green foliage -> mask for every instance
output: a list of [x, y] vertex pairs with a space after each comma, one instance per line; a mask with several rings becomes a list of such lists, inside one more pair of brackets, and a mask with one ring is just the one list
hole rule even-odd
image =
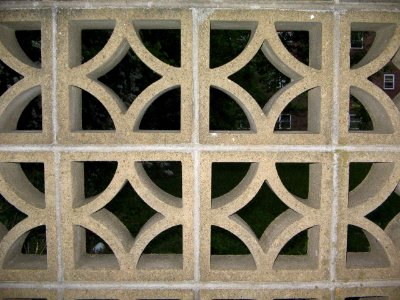
[[131, 49], [130, 49], [122, 60], [110, 71], [99, 78], [98, 80], [102, 82], [112, 89], [122, 100], [126, 107], [129, 107], [140, 93], [151, 84], [161, 78], [160, 76], [154, 72], [143, 63]]
[[180, 121], [181, 117], [180, 110], [181, 88], [176, 88], [165, 93], [161, 95], [149, 106], [140, 123], [139, 129], [144, 130], [180, 130]]
[[282, 182], [289, 192], [303, 199], [308, 199], [309, 177], [309, 163], [277, 163], [276, 166], [278, 174]]
[[350, 252], [369, 252], [370, 250], [370, 245], [367, 238], [362, 229], [352, 225], [348, 225], [347, 240], [347, 251]]
[[214, 68], [225, 64], [232, 60], [236, 57], [241, 53], [248, 43], [250, 38], [251, 32], [250, 30], [211, 30], [210, 35], [210, 68]]
[[[367, 252], [371, 249], [368, 241], [363, 231], [359, 228], [355, 226], [349, 225], [348, 228], [347, 251], [352, 252]], [[357, 187], [365, 178], [368, 174], [372, 166], [372, 163], [350, 163], [349, 168], [349, 191], [350, 191]]]
[[238, 237], [234, 235], [230, 232], [222, 228], [215, 226], [211, 226], [211, 254], [216, 255], [240, 255], [249, 254], [250, 252], [246, 246]]
[[262, 108], [269, 100], [281, 87], [290, 82], [290, 78], [289, 78], [277, 70], [267, 59], [260, 49], [247, 65], [237, 72], [229, 77], [232, 80], [244, 88], [257, 102]]
[[46, 255], [47, 254], [46, 233], [46, 227], [44, 226], [41, 226], [34, 228], [31, 230], [26, 238], [24, 243], [22, 247], [22, 253], [25, 254]]
[[250, 126], [249, 122], [245, 114], [242, 109], [237, 103], [237, 102], [223, 92], [214, 88], [210, 88], [210, 130], [249, 130]]
[[239, 184], [241, 180], [245, 177], [250, 167], [250, 163], [240, 163], [222, 162], [220, 163], [212, 163], [211, 190], [211, 194], [212, 198], [216, 198], [225, 194], [231, 190]]
[[[271, 64], [260, 49], [247, 65], [237, 72], [228, 78], [243, 87], [257, 102], [262, 108], [276, 92], [292, 80], [280, 72]], [[243, 111], [230, 97], [215, 89], [211, 89], [210, 94], [210, 130], [246, 130], [250, 128], [249, 123]], [[250, 39], [250, 31], [242, 30], [212, 30], [210, 40], [210, 67], [216, 67], [224, 64], [232, 60], [243, 51]], [[279, 32], [279, 37], [287, 49], [298, 59], [307, 65], [309, 61], [308, 44], [308, 32], [303, 31]], [[304, 93], [291, 102], [284, 110], [285, 113], [294, 113], [302, 116], [307, 115], [307, 93]]]
[[282, 43], [293, 56], [304, 64], [309, 65], [309, 31], [279, 31], [278, 35]]
[[388, 224], [400, 211], [400, 196], [393, 192], [392, 192], [390, 196], [387, 198], [385, 202], [381, 204], [378, 208], [367, 215], [367, 218], [376, 224], [383, 229], [385, 229]]
[[[41, 34], [39, 30], [24, 30], [22, 31], [16, 31], [15, 33], [17, 40], [25, 54], [26, 54], [38, 68], [41, 64]], [[42, 130], [42, 117], [41, 96], [37, 96], [29, 103], [23, 111], [17, 123], [17, 130]], [[23, 78], [23, 76], [19, 74], [0, 61], [0, 96], [8, 89]]]
[[[182, 166], [181, 162], [176, 161], [160, 162], [153, 161], [144, 163], [144, 168], [147, 174], [152, 181], [160, 188], [166, 192], [176, 197], [181, 198], [182, 196]], [[167, 173], [170, 171], [171, 173]]]
[[13, 85], [23, 78], [23, 76], [19, 74], [5, 64], [1, 61], [0, 62], [0, 73], [1, 77], [0, 84], [0, 96], [8, 89]]
[[[250, 202], [237, 213], [252, 229], [259, 239], [271, 222], [288, 208], [264, 182], [260, 190]], [[249, 164], [241, 163], [214, 163], [212, 166], [212, 194], [213, 198], [217, 197], [226, 193], [236, 186], [246, 174], [249, 168]], [[227, 232], [223, 229], [216, 227], [212, 229], [211, 243], [212, 253], [219, 254], [248, 254], [248, 249], [238, 238]], [[279, 175], [282, 177], [288, 176], [292, 188], [305, 197], [308, 192], [308, 164], [291, 164], [294, 165], [305, 165], [303, 166], [296, 166], [297, 169], [289, 164], [279, 164]], [[298, 235], [291, 240], [282, 250], [282, 254], [291, 255], [307, 254], [307, 232]], [[304, 188], [299, 188], [293, 186], [307, 186]], [[304, 181], [306, 177], [307, 183]]]
[[349, 191], [351, 191], [361, 183], [365, 178], [368, 174], [372, 166], [372, 163], [350, 163], [349, 166]]
[[12, 228], [21, 221], [27, 217], [24, 213], [21, 212], [12, 205], [1, 195], [0, 196], [0, 223], [1, 223], [9, 230]]
[[93, 58], [96, 54], [100, 52], [108, 41], [112, 34], [113, 30], [109, 29], [96, 30], [96, 29], [89, 30], [81, 30], [81, 63], [84, 63]]
[[306, 230], [301, 232], [296, 235], [291, 239], [289, 241], [281, 250], [280, 254], [283, 255], [307, 255], [308, 239], [308, 231]]
[[288, 208], [271, 189], [265, 182], [259, 191], [256, 195], [247, 205], [237, 212], [237, 213], [242, 219], [248, 223], [251, 228], [258, 238], [260, 238], [265, 230], [271, 223], [275, 218], [288, 209]]
[[29, 162], [31, 163], [20, 163], [21, 168], [27, 178], [32, 185], [41, 192], [44, 193], [45, 191], [45, 177], [44, 164], [42, 163], [35, 163]]
[[113, 161], [88, 161], [84, 163], [84, 186], [85, 198], [93, 197], [94, 196], [105, 190], [113, 178], [117, 168], [117, 162]]
[[178, 67], [181, 65], [181, 51], [180, 30], [169, 29], [167, 30], [163, 29], [157, 30], [158, 29], [145, 30], [143, 29], [139, 31], [140, 37], [146, 47], [151, 53], [162, 61], [173, 66]]
[[183, 245], [182, 236], [183, 238], [182, 225], [178, 226], [175, 226], [161, 233], [150, 242], [145, 249], [143, 253], [150, 254], [179, 254], [183, 253]]
[[114, 213], [122, 223], [124, 223], [128, 230], [129, 230], [133, 237], [137, 236], [138, 233], [143, 226], [156, 212], [156, 211], [146, 204], [140, 197], [128, 182], [127, 182], [117, 195], [116, 195], [112, 201], [107, 204], [105, 208]]
[[42, 130], [42, 102], [41, 94], [30, 101], [21, 114], [17, 124], [17, 130]]
[[17, 30], [15, 33], [18, 42], [21, 47], [25, 53], [31, 60], [33, 62], [39, 67], [40, 67], [41, 63], [41, 31], [39, 30]]
[[102, 103], [91, 94], [83, 90], [82, 91], [82, 130], [116, 130], [112, 119], [105, 107], [102, 104]]

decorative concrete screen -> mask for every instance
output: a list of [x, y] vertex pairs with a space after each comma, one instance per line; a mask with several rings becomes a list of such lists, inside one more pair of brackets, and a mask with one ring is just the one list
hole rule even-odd
[[[0, 191], [2, 204], [24, 216], [7, 224], [5, 209], [0, 211], [0, 299], [260, 299], [337, 299], [400, 300], [400, 208], [400, 197], [400, 96], [393, 99], [368, 79], [390, 63], [400, 69], [400, 5], [395, 3], [352, 3], [348, 1], [241, 1], [211, 2], [71, 1], [2, 1], [0, 5], [0, 81], [6, 81], [4, 67], [18, 74], [15, 83], [7, 85], [0, 98]], [[158, 75], [156, 80], [137, 94], [131, 105], [124, 103], [117, 92], [99, 79], [119, 63], [131, 50], [141, 63]], [[237, 83], [231, 78], [260, 53], [267, 63], [288, 78], [288, 82], [260, 106], [244, 84]], [[179, 128], [171, 130], [141, 128], [141, 122], [159, 97], [173, 90], [177, 91]], [[226, 94], [236, 103], [248, 121], [248, 125], [231, 130], [215, 130], [210, 126], [212, 113], [211, 90]], [[235, 57], [216, 67], [210, 65], [212, 33], [232, 30], [249, 32], [249, 39]], [[169, 64], [152, 53], [141, 39], [140, 30], [172, 30], [179, 32], [178, 65]], [[128, 224], [144, 212], [127, 207], [123, 219], [111, 209], [113, 201], [128, 186], [153, 212], [134, 234]], [[307, 95], [306, 130], [276, 130], [276, 123], [284, 109], [300, 94]], [[252, 219], [251, 203], [263, 189], [269, 189], [285, 208], [268, 225]], [[93, 130], [84, 125], [90, 112], [83, 113], [85, 92], [98, 101], [112, 121], [113, 130]], [[349, 131], [349, 96], [355, 97], [368, 113], [373, 125], [373, 130]], [[285, 46], [277, 32], [307, 32], [308, 61], [301, 61]], [[351, 32], [373, 32], [374, 41], [367, 54], [350, 67]], [[82, 61], [82, 49], [87, 31], [112, 31], [106, 44], [87, 61]], [[279, 170], [280, 165], [292, 166], [293, 172], [306, 166], [308, 180], [299, 182], [307, 191], [305, 196], [299, 196], [286, 183]], [[19, 31], [40, 31], [40, 62], [35, 62], [17, 37]], [[214, 173], [221, 164], [229, 171], [230, 166], [247, 165], [246, 173], [229, 189], [219, 193], [215, 192], [231, 173]], [[39, 99], [41, 118], [40, 125], [32, 130], [19, 126], [25, 111], [34, 99]], [[217, 252], [213, 234], [228, 234], [247, 250], [241, 252], [234, 248]], [[159, 236], [173, 229], [178, 238], [175, 252], [156, 248]], [[104, 186], [99, 192], [88, 195], [88, 164], [102, 165], [95, 179]], [[371, 165], [365, 178], [351, 188], [349, 182], [353, 165]], [[369, 249], [358, 252], [349, 247], [351, 227], [364, 237]], [[287, 254], [284, 248], [300, 234], [305, 235], [305, 252]], [[26, 250], [27, 241], [39, 229], [45, 241], [42, 250]], [[28, 166], [40, 166], [42, 173], [41, 183], [35, 184]], [[169, 177], [179, 173], [177, 192], [172, 194]], [[150, 173], [155, 167], [165, 173], [158, 182]], [[371, 214], [385, 215], [385, 222], [377, 222]], [[107, 168], [114, 168], [108, 182], [104, 177], [111, 171]], [[245, 218], [241, 213], [244, 208], [250, 211]], [[89, 237], [95, 237], [95, 243], [89, 246]], [[397, 202], [388, 206], [389, 198]], [[273, 201], [266, 196], [260, 201]]]

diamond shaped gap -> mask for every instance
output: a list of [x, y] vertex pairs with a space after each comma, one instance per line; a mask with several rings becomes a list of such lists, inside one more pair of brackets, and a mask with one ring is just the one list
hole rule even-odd
[[237, 72], [228, 77], [247, 91], [256, 101], [262, 109], [272, 96], [292, 80], [275, 68], [269, 61], [263, 52], [260, 49], [255, 56], [251, 59], [249, 63]]
[[44, 255], [48, 254], [47, 253], [46, 231], [46, 228], [44, 225], [37, 227], [29, 231], [29, 233], [25, 239], [24, 243], [22, 247], [21, 252], [23, 254]]
[[236, 131], [250, 131], [250, 124], [248, 119], [242, 108], [240, 106], [235, 100], [228, 95], [222, 91], [216, 88], [210, 87], [210, 108], [209, 114], [210, 122], [209, 129], [213, 131], [217, 130]]
[[131, 48], [129, 50], [123, 59], [111, 70], [97, 79], [112, 89], [120, 98], [127, 108], [130, 106], [140, 93], [153, 83], [162, 78], [158, 74], [154, 72], [141, 61]]
[[373, 129], [373, 123], [370, 116], [368, 112], [362, 104], [357, 98], [352, 95], [350, 95], [349, 110], [349, 131], [360, 131], [358, 130], [367, 131], [372, 131]]
[[372, 82], [382, 90], [393, 100], [394, 100], [396, 96], [400, 94], [400, 70], [391, 60], [380, 70], [369, 77], [368, 80]]
[[306, 65], [309, 65], [309, 48], [310, 40], [308, 31], [278, 31], [278, 36], [285, 47], [296, 59], [300, 61]]
[[212, 29], [210, 32], [210, 68], [215, 68], [225, 64], [231, 61], [239, 55], [245, 48], [250, 40], [251, 36], [251, 30], [234, 30]]
[[280, 215], [288, 209], [287, 205], [282, 202], [279, 198], [268, 185], [265, 181], [258, 192], [255, 196], [250, 202], [237, 212], [237, 213], [251, 228], [259, 240], [268, 226]]
[[157, 212], [148, 205], [136, 192], [129, 182], [126, 182], [123, 187], [119, 192], [105, 207], [108, 210], [114, 214], [126, 227], [134, 238], [138, 233], [145, 224], [151, 217], [157, 213]]
[[274, 132], [300, 132], [319, 133], [320, 129], [320, 113], [321, 91], [319, 87], [317, 87], [304, 92], [297, 96], [289, 102], [280, 114], [275, 124]]
[[[12, 228], [27, 217], [27, 215], [23, 213], [10, 203], [0, 194], [0, 223], [4, 226], [7, 231], [11, 230]], [[0, 230], [0, 240], [5, 235], [4, 228], [2, 229], [4, 230]]]
[[156, 57], [165, 63], [177, 67], [181, 67], [181, 36], [180, 29], [140, 29], [139, 34], [140, 38], [147, 49]]
[[81, 113], [82, 114], [81, 119], [81, 130], [115, 130], [115, 126], [113, 121], [107, 110], [102, 103], [91, 94], [81, 89], [81, 104], [82, 108]]
[[12, 69], [7, 65], [0, 60], [0, 74], [2, 74], [0, 84], [0, 97], [5, 92], [12, 86], [23, 78], [24, 77]]
[[175, 88], [164, 93], [154, 100], [146, 110], [141, 120], [140, 121], [139, 130], [170, 130], [179, 131], [181, 128], [181, 88]]
[[24, 109], [21, 114], [18, 120], [17, 126], [17, 130], [42, 130], [42, 99], [41, 95], [39, 95], [32, 99]]
[[113, 29], [92, 29], [88, 30], [81, 30], [81, 62], [82, 64], [88, 61], [97, 55], [104, 47], [107, 43], [113, 32]]
[[112, 180], [115, 174], [118, 164], [117, 162], [113, 161], [83, 161], [84, 177], [84, 192], [85, 198], [89, 198], [95, 196], [99, 194], [105, 190]]
[[157, 186], [164, 191], [176, 197], [181, 198], [182, 196], [182, 165], [180, 161], [143, 161], [141, 163], [148, 176], [153, 182]]
[[21, 48], [29, 59], [38, 67], [42, 66], [41, 65], [41, 30], [16, 30], [15, 33], [16, 38]]
[[396, 217], [400, 212], [400, 196], [393, 191], [386, 200], [377, 208], [366, 216], [369, 220], [373, 222], [377, 225], [384, 230], [392, 219]]

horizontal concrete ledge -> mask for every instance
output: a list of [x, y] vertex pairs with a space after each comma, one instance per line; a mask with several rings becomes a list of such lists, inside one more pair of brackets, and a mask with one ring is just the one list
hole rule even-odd
[[0, 1], [0, 9], [9, 8], [47, 8], [51, 7], [74, 8], [120, 8], [187, 8], [242, 9], [290, 9], [313, 10], [339, 10], [346, 9], [369, 10], [378, 10], [382, 11], [389, 10], [400, 10], [400, 4], [399, 0], [262, 0], [264, 1], [252, 0], [245, 1], [237, 0], [193, 0], [189, 1], [181, 0], [173, 0], [169, 1], [161, 0], [148, 1], [124, 0], [126, 1], [113, 0], [109, 1], [105, 0], [89, 0], [79, 1], [73, 0], [69, 1], [61, 0], [53, 0], [31, 1], [27, 0], [15, 1], [6, 1]]
[[62, 283], [50, 282], [6, 282], [0, 283], [0, 289], [56, 289], [63, 288], [61, 289], [88, 290], [115, 289], [133, 290], [136, 289], [157, 290], [172, 289], [183, 290], [187, 289], [220, 290], [226, 289], [233, 290], [285, 290], [289, 289], [302, 290], [329, 289], [330, 288], [386, 288], [397, 287], [400, 285], [400, 281], [396, 280], [389, 280], [387, 281], [370, 281], [330, 282], [326, 281], [304, 282], [289, 282], [267, 283], [243, 283], [237, 282], [233, 283], [219, 282], [129, 282], [119, 282], [115, 283], [109, 282], [66, 282]]
[[345, 145], [341, 146], [323, 145], [238, 145], [205, 145], [183, 144], [177, 144], [165, 145], [161, 144], [151, 145], [144, 145], [140, 144], [136, 145], [61, 145], [41, 145], [27, 144], [25, 145], [0, 145], [0, 153], [18, 152], [22, 153], [49, 152], [72, 153], [90, 152], [95, 153], [122, 152], [126, 153], [145, 152], [170, 152], [191, 153], [195, 151], [222, 152], [306, 152], [325, 153], [348, 152], [369, 152], [392, 153], [400, 153], [400, 148], [396, 145]]

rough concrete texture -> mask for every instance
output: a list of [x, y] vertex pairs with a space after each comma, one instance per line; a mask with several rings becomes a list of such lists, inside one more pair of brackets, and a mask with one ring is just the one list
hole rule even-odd
[[[332, 154], [327, 154], [281, 153], [230, 153], [202, 153], [201, 162], [202, 174], [201, 181], [202, 201], [201, 261], [202, 275], [209, 280], [237, 280], [274, 281], [299, 280], [303, 281], [328, 279], [329, 275], [329, 241], [331, 225], [329, 221], [331, 214], [331, 203], [332, 193], [331, 186], [327, 183], [332, 182]], [[251, 201], [260, 189], [264, 181], [289, 208], [271, 223], [258, 240], [250, 227], [235, 213]], [[214, 199], [210, 199], [211, 191], [211, 164], [219, 162], [253, 162], [245, 178], [231, 192]], [[292, 162], [313, 163], [310, 167], [310, 183], [308, 199], [301, 200], [287, 191], [280, 180], [275, 164], [279, 163]], [[210, 256], [210, 226], [217, 226], [225, 229], [239, 237], [250, 251], [251, 255], [234, 256], [214, 255]], [[281, 249], [293, 236], [308, 229], [308, 255], [304, 256], [278, 255]], [[298, 268], [302, 268], [302, 272], [298, 272]]]
[[[23, 76], [24, 78], [11, 87], [1, 96], [0, 111], [1, 116], [0, 123], [0, 139], [2, 143], [14, 144], [17, 143], [22, 144], [28, 142], [34, 144], [51, 143], [52, 135], [51, 89], [52, 79], [51, 75], [52, 61], [51, 36], [51, 11], [47, 10], [37, 10], [33, 12], [26, 11], [12, 12], [0, 11], [0, 19], [2, 24], [0, 30], [0, 49], [1, 61], [7, 65], [16, 72]], [[41, 132], [30, 132], [29, 134], [25, 132], [15, 132], [17, 125], [18, 119], [26, 105], [34, 98], [40, 94], [42, 98], [42, 107], [43, 123]], [[41, 30], [41, 38], [42, 60], [40, 67], [36, 66], [26, 55], [21, 49], [14, 35], [14, 31], [22, 29]]]
[[[77, 10], [60, 10], [58, 21], [58, 86], [59, 112], [58, 119], [60, 123], [59, 142], [68, 144], [85, 143], [103, 144], [112, 143], [124, 144], [128, 143], [143, 144], [160, 143], [164, 144], [175, 143], [186, 143], [190, 142], [193, 123], [192, 97], [192, 48], [187, 46], [192, 44], [192, 23], [190, 11], [165, 11], [155, 10], [150, 12], [145, 10], [97, 10], [93, 11]], [[125, 56], [130, 47], [142, 61], [162, 78], [147, 88], [138, 96], [130, 107], [126, 109], [114, 93], [96, 80], [100, 75], [104, 74], [113, 68], [115, 64]], [[139, 124], [146, 108], [162, 93], [176, 87], [181, 87], [181, 131], [176, 133], [166, 132], [152, 133], [139, 132]], [[181, 67], [177, 68], [164, 63], [152, 55], [141, 42], [137, 30], [148, 28], [181, 28]], [[115, 132], [86, 133], [79, 130], [81, 122], [79, 112], [80, 94], [82, 89], [92, 94], [102, 103], [109, 113], [115, 125]], [[84, 64], [80, 64], [81, 52], [79, 36], [82, 29], [99, 28], [114, 28], [113, 34], [108, 43], [96, 57]], [[63, 109], [72, 105], [72, 109]]]
[[[191, 171], [193, 168], [190, 155], [179, 153], [137, 153], [133, 154], [119, 153], [93, 153], [89, 154], [81, 153], [65, 154], [61, 156], [63, 173], [62, 192], [64, 196], [62, 220], [63, 226], [63, 240], [65, 271], [65, 279], [70, 280], [109, 280], [110, 276], [116, 280], [164, 280], [168, 281], [179, 280], [190, 280], [193, 276], [193, 221], [192, 217], [193, 205], [192, 195], [193, 176]], [[138, 195], [151, 207], [158, 212], [145, 225], [136, 237], [132, 237], [124, 224], [103, 207], [110, 202], [122, 187], [127, 179]], [[174, 197], [158, 188], [150, 179], [143, 168], [141, 161], [180, 161], [182, 165], [183, 186], [181, 199]], [[89, 201], [85, 197], [83, 193], [83, 166], [82, 161], [97, 161], [118, 161], [118, 168], [112, 181], [104, 192]], [[147, 244], [159, 234], [167, 229], [182, 224], [183, 236], [183, 253], [166, 255], [142, 254]], [[83, 227], [90, 230], [103, 238], [113, 251], [115, 255], [88, 255], [83, 244], [85, 234]]]
[[[367, 215], [382, 205], [392, 192], [400, 194], [400, 95], [393, 100], [367, 79], [391, 61], [400, 69], [400, 6], [389, 1], [355, 5], [356, 1], [251, 1], [248, 8], [240, 1], [159, 1], [4, 1], [0, 3], [0, 61], [25, 77], [0, 96], [0, 194], [27, 217], [9, 230], [0, 223], [0, 299], [207, 299], [293, 299], [344, 300], [351, 297], [386, 300], [400, 300], [400, 213], [383, 228], [367, 219]], [[143, 91], [127, 110], [117, 95], [97, 79], [124, 58], [129, 48], [161, 78]], [[247, 64], [261, 48], [267, 60], [292, 80], [261, 109], [246, 89], [227, 78]], [[137, 128], [147, 108], [161, 93], [180, 86], [181, 129], [177, 131], [142, 131]], [[135, 236], [105, 207], [121, 189], [125, 182], [129, 182], [139, 196], [156, 212]], [[210, 131], [210, 86], [230, 94], [247, 115], [251, 128], [249, 132]], [[265, 182], [288, 208], [264, 229], [260, 239], [237, 213], [254, 198]], [[246, 29], [252, 31], [251, 39], [242, 53], [227, 64], [210, 69], [210, 29]], [[138, 29], [181, 29], [181, 66], [173, 67], [153, 56], [141, 42]], [[182, 167], [182, 197], [177, 198], [163, 191], [153, 183], [143, 168], [142, 161], [179, 161]], [[274, 127], [278, 116], [290, 101], [302, 92], [308, 92], [308, 132], [275, 132]], [[100, 132], [82, 130], [81, 91], [89, 92], [100, 101], [113, 119], [116, 131]], [[244, 162], [252, 164], [244, 179], [229, 192], [212, 199], [212, 163]], [[84, 193], [84, 161], [116, 161], [118, 165], [115, 175], [104, 191], [88, 200]], [[288, 191], [277, 172], [276, 163], [310, 163], [308, 199], [301, 199]], [[211, 255], [211, 229], [213, 225], [222, 228], [239, 238], [250, 251], [249, 255]], [[182, 226], [182, 253], [162, 255], [142, 253], [147, 245], [162, 232], [174, 226]], [[288, 52], [277, 35], [277, 30], [306, 30], [310, 38], [309, 65], [303, 64]], [[104, 47], [94, 58], [81, 65], [81, 30], [113, 28], [112, 36]], [[349, 94], [356, 97], [367, 108], [375, 129], [369, 132], [348, 132]], [[376, 31], [376, 42], [364, 59], [350, 69], [350, 31]], [[24, 54], [15, 37], [15, 30], [41, 29], [41, 64], [39, 68]], [[18, 119], [28, 103], [40, 93], [42, 101], [42, 131], [16, 131]], [[29, 231], [43, 224], [46, 228], [47, 253], [43, 255], [22, 254], [22, 246]], [[27, 179], [19, 164], [28, 162], [43, 162], [45, 173], [45, 193], [39, 192]], [[354, 253], [347, 251], [348, 225], [362, 228], [369, 242], [371, 251]], [[354, 162], [371, 162], [373, 166], [364, 181], [349, 193], [349, 165]], [[283, 255], [279, 252], [295, 235], [307, 230], [307, 255]], [[85, 245], [87, 229], [96, 234], [110, 246], [113, 254], [88, 254]]]
[[[319, 121], [326, 120], [332, 115], [332, 75], [333, 61], [332, 36], [331, 32], [333, 17], [332, 13], [310, 13], [266, 11], [216, 11], [209, 15], [200, 25], [199, 63], [200, 107], [200, 141], [209, 144], [309, 144], [326, 144], [330, 142], [331, 123]], [[282, 88], [262, 109], [243, 88], [227, 78], [235, 73], [248, 63], [260, 49], [271, 63], [281, 72], [290, 78], [292, 83]], [[227, 93], [236, 100], [248, 117], [251, 130], [242, 132], [209, 132], [209, 93], [210, 87], [215, 87]], [[210, 69], [209, 56], [210, 48], [209, 44], [210, 28], [229, 28], [229, 22], [236, 23], [236, 29], [251, 29], [253, 33], [250, 41], [245, 50], [233, 60], [222, 66]], [[300, 94], [308, 91], [308, 102], [311, 110], [308, 116], [308, 132], [301, 132], [286, 134], [282, 132], [274, 133], [274, 127], [279, 115], [291, 100]], [[306, 66], [290, 54], [283, 45], [278, 37], [277, 30], [308, 30], [310, 37], [310, 66]]]

